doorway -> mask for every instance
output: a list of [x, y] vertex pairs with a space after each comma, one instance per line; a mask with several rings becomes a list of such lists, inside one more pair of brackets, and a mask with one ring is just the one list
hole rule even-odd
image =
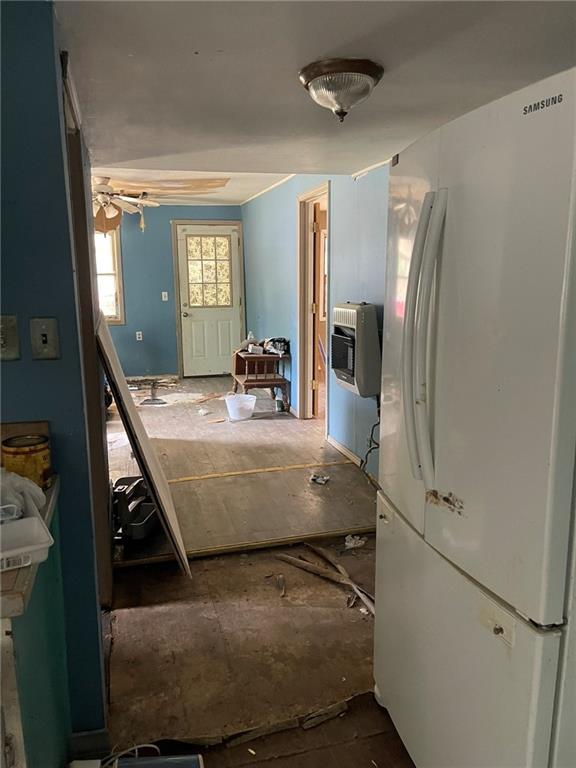
[[241, 225], [237, 222], [173, 222], [177, 305], [181, 373], [183, 377], [219, 375], [230, 373], [232, 352], [238, 348], [244, 335], [243, 285], [241, 245]]
[[299, 418], [314, 418], [326, 422], [327, 398], [328, 333], [328, 276], [329, 230], [328, 212], [329, 186], [326, 184], [319, 188], [299, 197], [299, 324], [300, 328], [299, 339]]

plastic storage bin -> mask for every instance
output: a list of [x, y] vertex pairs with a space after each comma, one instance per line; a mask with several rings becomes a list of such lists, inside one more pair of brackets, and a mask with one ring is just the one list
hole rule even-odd
[[41, 562], [47, 559], [50, 546], [55, 542], [40, 515], [35, 515], [6, 522], [0, 525], [0, 571], [7, 571]]
[[244, 394], [230, 394], [226, 396], [225, 400], [230, 419], [230, 420], [235, 421], [250, 419], [254, 411], [257, 396]]

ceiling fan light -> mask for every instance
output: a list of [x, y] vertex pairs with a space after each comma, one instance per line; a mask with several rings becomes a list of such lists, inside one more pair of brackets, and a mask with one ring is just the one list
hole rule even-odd
[[109, 203], [109, 204], [105, 206], [105, 215], [107, 219], [111, 219], [118, 215], [119, 211], [120, 212], [118, 208], [116, 208], [113, 204]]
[[384, 70], [381, 66], [369, 60], [363, 59], [327, 59], [312, 63], [303, 68], [299, 74], [300, 80], [314, 101], [321, 106], [331, 110], [342, 122], [349, 111], [367, 98], [381, 78]]

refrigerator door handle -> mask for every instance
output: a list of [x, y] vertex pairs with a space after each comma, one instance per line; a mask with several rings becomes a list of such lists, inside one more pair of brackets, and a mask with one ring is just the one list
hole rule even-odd
[[430, 309], [435, 269], [440, 250], [440, 241], [446, 213], [447, 199], [447, 189], [440, 189], [435, 196], [423, 255], [415, 325], [415, 383], [414, 381], [416, 435], [422, 475], [426, 489], [434, 489], [434, 464], [430, 431], [427, 377], [427, 367]]
[[426, 238], [435, 196], [435, 192], [431, 191], [425, 194], [415, 236], [411, 258], [406, 296], [402, 345], [401, 387], [402, 391], [405, 431], [412, 475], [416, 479], [422, 479], [421, 463], [419, 456], [416, 429], [416, 425], [414, 381], [414, 339], [420, 277]]

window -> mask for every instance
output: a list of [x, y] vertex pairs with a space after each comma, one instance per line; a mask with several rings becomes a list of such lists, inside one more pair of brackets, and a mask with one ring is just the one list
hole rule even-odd
[[115, 230], [105, 234], [96, 231], [95, 236], [96, 268], [99, 306], [104, 315], [109, 323], [124, 324], [124, 316], [121, 262], [120, 263], [119, 231]]
[[199, 235], [186, 237], [188, 267], [189, 301], [190, 307], [232, 307], [231, 264], [231, 239], [230, 235], [207, 236]]

